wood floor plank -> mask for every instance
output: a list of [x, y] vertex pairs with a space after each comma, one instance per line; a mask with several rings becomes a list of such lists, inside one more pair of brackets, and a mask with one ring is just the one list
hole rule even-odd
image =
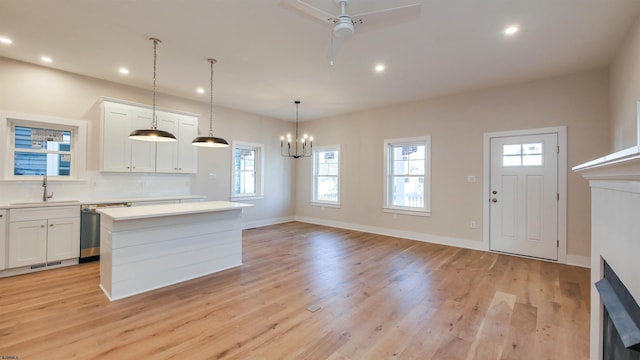
[[[0, 279], [0, 355], [31, 359], [184, 359], [318, 359], [345, 360], [368, 359], [588, 359], [589, 307], [589, 270], [495, 253], [470, 250], [297, 222], [292, 222], [243, 231], [243, 266], [110, 303], [99, 288], [99, 265], [92, 263]], [[306, 309], [317, 304], [321, 309], [313, 313]]]

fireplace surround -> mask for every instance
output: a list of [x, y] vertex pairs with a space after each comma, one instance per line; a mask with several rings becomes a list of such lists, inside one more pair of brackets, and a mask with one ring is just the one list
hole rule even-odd
[[611, 268], [628, 291], [629, 295], [636, 303], [640, 302], [640, 262], [638, 258], [640, 251], [640, 147], [633, 147], [586, 163], [572, 168], [587, 179], [591, 188], [591, 285], [590, 350], [590, 358], [594, 360], [604, 359], [605, 323], [609, 329], [612, 314], [605, 315], [605, 306], [595, 284], [605, 278], [605, 267]]

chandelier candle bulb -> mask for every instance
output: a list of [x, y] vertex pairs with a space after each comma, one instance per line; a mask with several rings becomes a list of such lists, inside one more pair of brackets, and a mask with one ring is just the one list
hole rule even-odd
[[[290, 157], [296, 159], [303, 157], [310, 157], [312, 154], [312, 138], [310, 138], [310, 142], [309, 151], [307, 151], [307, 145], [306, 139], [309, 138], [307, 134], [304, 134], [303, 138], [299, 142], [298, 138], [298, 122], [299, 124], [298, 112], [300, 101], [297, 100], [293, 102], [296, 104], [296, 114], [295, 147], [293, 155], [291, 152], [291, 146], [292, 138], [291, 134], [287, 134], [287, 150], [285, 153], [283, 139], [281, 136], [281, 156], [286, 157]], [[298, 142], [302, 143], [302, 153], [299, 153]]]

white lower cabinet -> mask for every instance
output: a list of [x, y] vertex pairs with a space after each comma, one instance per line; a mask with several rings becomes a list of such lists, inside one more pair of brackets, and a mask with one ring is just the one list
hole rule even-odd
[[80, 238], [80, 206], [68, 206], [66, 207], [57, 207], [14, 209], [10, 209], [8, 268], [12, 268], [44, 264], [79, 257]]
[[9, 231], [10, 235], [9, 246], [9, 267], [11, 268], [46, 263], [47, 231], [47, 220], [33, 220], [31, 221], [25, 221], [11, 222]]
[[0, 210], [0, 270], [4, 270], [6, 268], [7, 256], [6, 231], [6, 220], [7, 216], [6, 214], [6, 210]]

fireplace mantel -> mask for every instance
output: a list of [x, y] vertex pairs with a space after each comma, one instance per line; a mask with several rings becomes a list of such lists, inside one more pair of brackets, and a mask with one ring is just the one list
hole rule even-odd
[[594, 284], [602, 279], [604, 274], [604, 259], [618, 275], [636, 301], [640, 304], [640, 272], [638, 268], [640, 249], [640, 192], [640, 145], [614, 153], [574, 167], [573, 170], [588, 180], [591, 187], [591, 285], [591, 314], [590, 359], [602, 359], [603, 317], [603, 304]]
[[589, 180], [612, 180], [635, 181], [640, 181], [640, 146], [635, 146], [585, 163], [574, 167], [572, 171], [580, 173], [585, 178]]

